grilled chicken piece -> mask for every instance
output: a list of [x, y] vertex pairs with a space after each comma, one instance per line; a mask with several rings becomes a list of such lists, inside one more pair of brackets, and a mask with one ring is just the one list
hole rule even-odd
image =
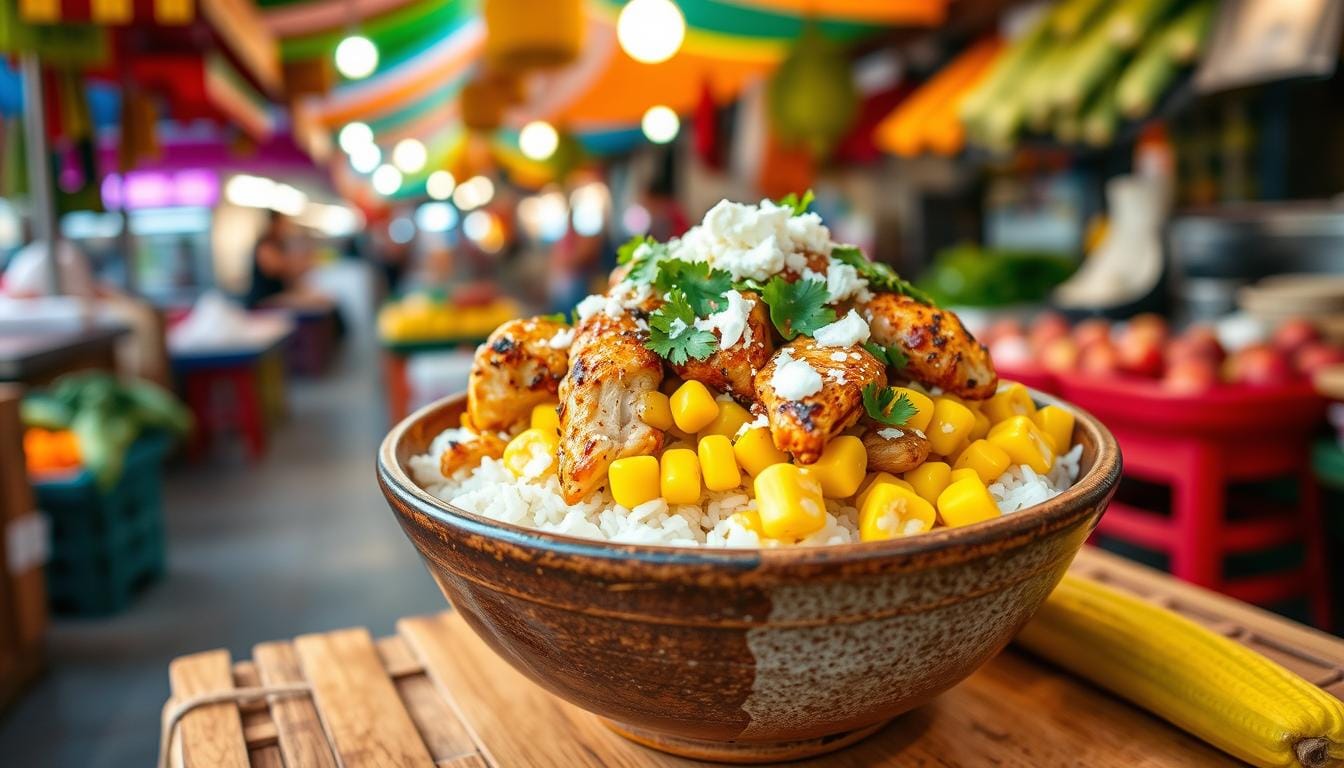
[[[775, 445], [778, 449], [789, 452], [802, 464], [811, 464], [818, 460], [827, 442], [856, 422], [863, 411], [862, 390], [867, 383], [887, 384], [885, 367], [866, 350], [860, 347], [840, 348], [818, 346], [812, 338], [800, 336], [780, 349], [770, 361], [757, 375], [755, 381], [757, 395], [767, 414]], [[821, 378], [821, 389], [799, 400], [791, 400], [778, 394], [771, 381], [780, 365], [797, 365], [797, 361], [805, 361]]]
[[[767, 309], [756, 293], [747, 292], [739, 295], [750, 305], [746, 325], [741, 338], [727, 349], [719, 349], [704, 360], [689, 359], [684, 364], [671, 366], [679, 377], [686, 380], [695, 379], [715, 390], [725, 390], [736, 396], [739, 401], [749, 403], [756, 401], [755, 375], [769, 360], [774, 351], [772, 331]], [[722, 332], [715, 328], [715, 336], [721, 340]]]
[[471, 434], [469, 439], [449, 441], [440, 458], [440, 472], [445, 477], [449, 477], [459, 470], [468, 467], [475, 467], [486, 457], [497, 459], [502, 457], [505, 446], [505, 441], [491, 431], [477, 434]]
[[968, 332], [955, 314], [922, 304], [906, 296], [892, 293], [879, 293], [859, 308], [860, 313], [869, 323], [872, 341], [883, 346], [895, 346], [904, 351], [910, 361], [902, 372], [925, 386], [935, 387], [968, 399], [986, 399], [995, 393], [998, 380], [987, 349]]
[[469, 376], [467, 409], [471, 425], [480, 432], [509, 429], [527, 419], [533, 406], [555, 399], [560, 382], [567, 370], [568, 352], [564, 346], [553, 346], [552, 341], [559, 334], [569, 332], [566, 325], [544, 317], [509, 321], [498, 327], [477, 350]]
[[920, 431], [905, 427], [894, 427], [870, 422], [861, 438], [867, 453], [868, 460], [867, 469], [872, 472], [883, 471], [894, 474], [906, 472], [922, 464], [930, 453], [930, 443]]
[[664, 433], [642, 422], [638, 415], [642, 395], [657, 389], [663, 377], [662, 360], [645, 346], [646, 333], [637, 326], [635, 318], [627, 313], [615, 318], [598, 312], [579, 324], [571, 350], [569, 371], [560, 384], [560, 452], [559, 477], [566, 500], [572, 504], [580, 501], [605, 482], [608, 466], [617, 459], [629, 456], [655, 454], [662, 446]]

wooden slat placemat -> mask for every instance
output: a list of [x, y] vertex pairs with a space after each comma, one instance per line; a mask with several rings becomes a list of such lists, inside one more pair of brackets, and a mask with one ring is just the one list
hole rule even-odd
[[[269, 702], [214, 705], [189, 713], [180, 726], [175, 766], [438, 766], [442, 768], [582, 767], [646, 768], [701, 765], [633, 745], [608, 730], [599, 719], [541, 690], [489, 650], [456, 614], [447, 613], [401, 620], [397, 635], [376, 641], [359, 628], [258, 645], [251, 660], [230, 664], [226, 652], [214, 651], [176, 659], [169, 671], [174, 699], [205, 692], [279, 683], [309, 682], [312, 696], [272, 697]], [[1148, 714], [1012, 648], [930, 704], [900, 718], [877, 735], [842, 752], [793, 765], [849, 768], [899, 766], [1088, 766], [1093, 768], [1238, 765], [1222, 754]], [[1085, 549], [1072, 570], [1180, 612], [1275, 659], [1334, 694], [1344, 698], [1344, 640], [1315, 631], [1097, 550]]]

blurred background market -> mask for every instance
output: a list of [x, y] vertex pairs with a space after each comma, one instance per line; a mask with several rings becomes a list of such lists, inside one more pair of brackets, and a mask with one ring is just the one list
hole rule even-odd
[[566, 311], [603, 285], [621, 244], [634, 236], [677, 237], [722, 198], [751, 201], [810, 191], [836, 242], [853, 242], [959, 312], [988, 346], [1002, 375], [1072, 401], [1100, 416], [1122, 441], [1127, 476], [1094, 542], [1192, 581], [1337, 633], [1344, 625], [1344, 404], [1344, 315], [1344, 79], [1338, 74], [1344, 4], [1324, 0], [217, 0], [5, 0], [0, 18], [0, 534], [0, 764], [13, 765], [149, 765], [170, 657], [220, 645], [243, 657], [261, 640], [360, 624], [387, 630], [399, 616], [440, 609], [441, 598], [386, 509], [373, 477], [373, 452], [389, 426], [421, 405], [464, 388], [473, 350], [499, 322], [525, 314]]

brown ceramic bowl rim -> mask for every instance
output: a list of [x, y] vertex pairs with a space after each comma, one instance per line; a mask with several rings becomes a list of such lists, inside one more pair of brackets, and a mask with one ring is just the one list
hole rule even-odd
[[462, 394], [450, 395], [418, 409], [391, 429], [378, 449], [377, 474], [384, 492], [451, 529], [526, 548], [538, 549], [564, 555], [615, 560], [635, 560], [663, 565], [708, 566], [714, 565], [759, 568], [851, 563], [884, 559], [909, 559], [942, 553], [944, 561], [959, 550], [964, 555], [950, 560], [971, 559], [978, 552], [1000, 549], [1010, 542], [1025, 542], [1049, 530], [1063, 529], [1088, 516], [1091, 510], [1104, 503], [1121, 475], [1121, 452], [1113, 435], [1091, 414], [1052, 396], [1030, 389], [1035, 402], [1066, 407], [1076, 415], [1076, 426], [1089, 434], [1097, 456], [1089, 470], [1064, 492], [1046, 502], [990, 520], [962, 527], [939, 529], [919, 535], [880, 542], [770, 548], [724, 548], [620, 543], [560, 534], [491, 519], [448, 504], [417, 485], [396, 458], [397, 450], [411, 426], [441, 410], [457, 406], [466, 396]]

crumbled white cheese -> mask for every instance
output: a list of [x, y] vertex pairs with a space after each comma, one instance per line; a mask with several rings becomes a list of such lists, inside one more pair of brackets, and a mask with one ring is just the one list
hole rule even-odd
[[955, 430], [955, 426], [949, 422], [944, 422], [941, 426], [940, 431], [944, 434], [952, 434]]
[[704, 318], [698, 318], [694, 324], [697, 329], [715, 331], [719, 332], [719, 349], [728, 349], [747, 337], [746, 342], [751, 343], [748, 317], [753, 305], [736, 290], [730, 290], [723, 295], [726, 303], [723, 309]]
[[852, 308], [843, 318], [820, 328], [814, 334], [814, 338], [819, 346], [828, 347], [847, 347], [867, 341], [870, 336], [869, 326]]
[[924, 431], [919, 429], [915, 429], [914, 432], [919, 439], [928, 439]]
[[553, 349], [567, 349], [571, 346], [574, 336], [574, 330], [571, 326], [557, 331], [553, 337], [548, 342], [548, 346]]
[[675, 339], [681, 336], [681, 334], [687, 330], [688, 326], [684, 320], [680, 318], [673, 318], [671, 322], [668, 326], [668, 338]]
[[839, 385], [842, 385], [846, 383], [847, 379], [844, 371], [840, 369], [829, 369], [827, 372], [827, 376], [830, 380]]
[[849, 353], [841, 351], [832, 352], [829, 358], [832, 362], [842, 363], [849, 359]]
[[799, 400], [816, 393], [822, 388], [822, 380], [820, 374], [805, 360], [797, 360], [792, 358], [791, 350], [786, 347], [780, 351], [776, 361], [776, 368], [769, 383], [778, 395], [788, 400]]
[[862, 302], [871, 299], [871, 293], [867, 290], [868, 282], [858, 275], [857, 268], [833, 259], [829, 263], [825, 277], [829, 299], [833, 303], [852, 298]]
[[751, 429], [768, 427], [769, 423], [766, 415], [762, 413], [756, 415], [753, 421], [741, 425], [735, 434], [733, 439], [736, 440], [745, 434]]
[[902, 438], [905, 433], [899, 429], [891, 428], [885, 428], [878, 430], [877, 434], [884, 439], [891, 440]]
[[619, 318], [629, 309], [639, 306], [649, 298], [651, 292], [648, 285], [631, 283], [630, 281], [623, 281], [612, 287], [608, 295], [593, 294], [580, 301], [576, 307], [576, 312], [581, 322], [598, 313], [602, 313], [613, 318]]
[[723, 200], [708, 211], [700, 224], [692, 228], [679, 240], [669, 244], [672, 255], [679, 259], [708, 262], [713, 267], [727, 271], [736, 279], [746, 278], [764, 281], [786, 268], [801, 272], [805, 252], [829, 253], [831, 247], [830, 232], [815, 212], [793, 217], [791, 208], [778, 206], [766, 199], [758, 205], [742, 204]]

